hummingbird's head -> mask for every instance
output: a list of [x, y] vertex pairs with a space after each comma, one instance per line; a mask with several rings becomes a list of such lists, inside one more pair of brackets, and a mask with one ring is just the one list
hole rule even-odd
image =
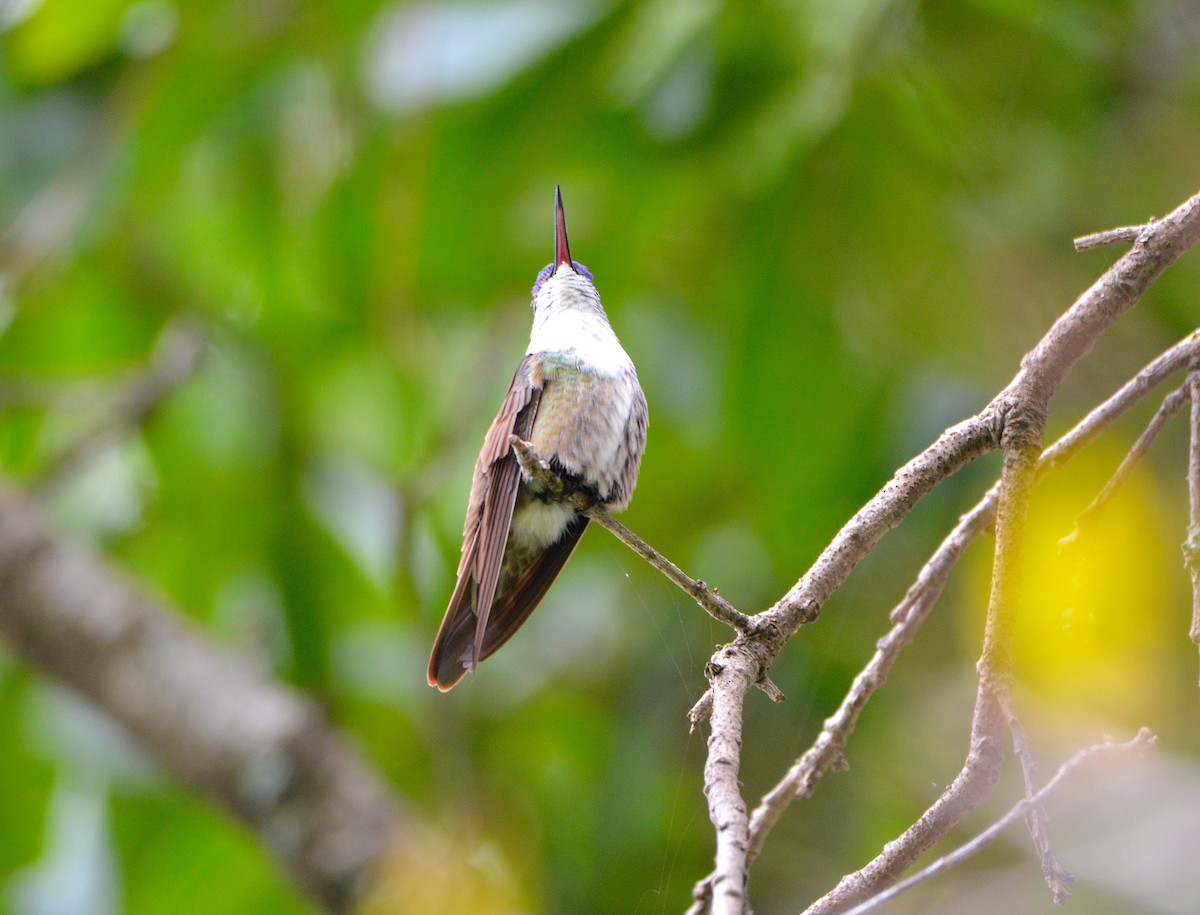
[[532, 290], [532, 304], [536, 311], [539, 296], [544, 284], [553, 277], [563, 276], [565, 278], [573, 275], [584, 279], [589, 286], [593, 284], [593, 276], [586, 267], [571, 259], [561, 193], [561, 188], [556, 188], [555, 235], [555, 260], [539, 272]]

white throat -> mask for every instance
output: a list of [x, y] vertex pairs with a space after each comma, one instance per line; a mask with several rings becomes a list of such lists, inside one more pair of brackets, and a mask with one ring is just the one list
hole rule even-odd
[[563, 264], [540, 287], [534, 306], [535, 315], [527, 354], [550, 353], [576, 358], [581, 366], [597, 374], [614, 375], [633, 371], [632, 362], [621, 346], [607, 319], [594, 286], [590, 280]]

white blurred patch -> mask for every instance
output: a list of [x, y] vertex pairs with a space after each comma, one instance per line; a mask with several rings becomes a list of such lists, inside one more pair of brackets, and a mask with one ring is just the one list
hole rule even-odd
[[0, 0], [0, 32], [13, 28], [31, 16], [41, 5], [42, 0]]
[[145, 494], [157, 486], [157, 478], [152, 461], [146, 450], [140, 435], [133, 434], [118, 445], [102, 445], [80, 468], [54, 497], [54, 511], [56, 518], [72, 532], [98, 539], [108, 534], [129, 530], [139, 523], [144, 509]]
[[314, 61], [303, 61], [287, 69], [280, 83], [278, 107], [280, 122], [277, 140], [276, 158], [286, 205], [304, 210], [317, 205], [351, 162], [354, 144], [350, 126], [339, 110], [331, 77], [326, 67]]
[[675, 139], [690, 133], [703, 119], [711, 107], [714, 48], [713, 36], [723, 5], [715, 0], [691, 0], [683, 4], [676, 0], [654, 0], [638, 5], [627, 27], [613, 70], [610, 91], [617, 103], [626, 107], [639, 106], [647, 131], [663, 139]]
[[[1122, 752], [1079, 769], [1048, 802], [1050, 844], [1058, 862], [1074, 874], [1073, 897], [1062, 911], [1138, 913], [1142, 915], [1194, 915], [1200, 895], [1200, 874], [1195, 865], [1196, 850], [1200, 847], [1200, 821], [1195, 814], [1200, 802], [1200, 768], [1195, 760], [1157, 750], [1138, 757]], [[961, 864], [891, 903], [896, 912], [919, 912], [923, 915], [956, 915], [965, 911], [979, 915], [1056, 911], [1023, 821], [1006, 830], [1000, 843], [1022, 856], [1012, 865]], [[1018, 799], [998, 791], [988, 802], [989, 816], [977, 818], [976, 829], [963, 834], [963, 840]], [[1047, 780], [1055, 767], [1042, 763], [1042, 776]], [[958, 843], [946, 843], [938, 852], [947, 853]]]
[[121, 910], [119, 879], [108, 817], [108, 795], [103, 783], [77, 782], [66, 779], [59, 782], [52, 793], [47, 821], [45, 852], [37, 862], [15, 873], [7, 882], [5, 889], [15, 915], [114, 915]]
[[109, 797], [113, 789], [143, 789], [157, 783], [157, 773], [151, 761], [134, 741], [106, 715], [64, 688], [38, 683], [27, 694], [22, 717], [27, 742], [38, 754], [56, 763], [57, 780], [51, 795], [46, 821], [44, 849], [38, 860], [13, 874], [4, 884], [5, 895], [15, 915], [114, 915], [122, 910], [121, 877], [108, 814]]
[[425, 3], [382, 10], [370, 29], [364, 59], [364, 83], [369, 98], [381, 108], [398, 113], [414, 111], [436, 104], [478, 96], [500, 85], [593, 22], [604, 4], [594, 2], [556, 3], [545, 0], [514, 0], [496, 3]]
[[306, 501], [312, 512], [362, 569], [369, 580], [382, 590], [386, 588], [393, 572], [402, 507], [397, 494], [386, 482], [363, 465], [340, 457], [321, 462], [305, 479], [304, 489]]
[[711, 47], [705, 45], [686, 54], [679, 60], [654, 92], [647, 97], [641, 111], [644, 124], [650, 133], [661, 139], [669, 140], [683, 138], [700, 125], [712, 107], [714, 58]]
[[127, 9], [121, 20], [118, 35], [118, 45], [130, 57], [141, 59], [149, 58], [160, 54], [173, 44], [178, 33], [180, 22], [179, 12], [173, 4], [162, 0], [142, 0]]
[[138, 744], [105, 713], [67, 689], [50, 684], [39, 684], [28, 692], [22, 713], [23, 730], [30, 745], [45, 758], [57, 761], [77, 781], [142, 787], [156, 780], [154, 765]]
[[[1096, 885], [1129, 902], [1129, 911], [1170, 913], [1176, 915], [1195, 913], [1200, 895], [1200, 871], [1196, 866], [1196, 854], [1200, 846], [1200, 767], [1196, 759], [1173, 755], [1162, 749], [1132, 759], [1129, 754], [1116, 754], [1111, 763], [1094, 766], [1091, 775], [1083, 774], [1067, 791], [1063, 802], [1050, 801], [1051, 841], [1061, 862], [1076, 874], [1078, 887]], [[1010, 838], [1028, 843], [1028, 836], [1015, 828]]]

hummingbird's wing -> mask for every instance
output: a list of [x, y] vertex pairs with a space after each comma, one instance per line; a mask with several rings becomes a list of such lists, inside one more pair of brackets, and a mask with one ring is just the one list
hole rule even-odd
[[[540, 602], [572, 553], [588, 523], [586, 518], [579, 516], [572, 521], [559, 539], [540, 553], [516, 580], [501, 595], [491, 609], [476, 659], [474, 644], [476, 636], [476, 619], [470, 611], [469, 588], [465, 588], [461, 579], [455, 592], [431, 659], [428, 675], [429, 682], [443, 691], [449, 690], [466, 674], [468, 667], [486, 659], [503, 645], [521, 626]], [[464, 654], [474, 660], [464, 663]]]
[[557, 540], [540, 553], [496, 601], [481, 647], [480, 660], [485, 659], [501, 647], [521, 626], [540, 602], [574, 550], [588, 524], [588, 518], [576, 516]]
[[542, 388], [540, 374], [535, 372], [530, 358], [526, 357], [518, 367], [507, 395], [485, 438], [483, 448], [477, 460], [464, 530], [464, 542], [458, 570], [457, 583], [433, 647], [427, 672], [428, 683], [446, 691], [464, 675], [463, 654], [468, 646], [474, 646], [469, 663], [472, 667], [480, 660], [502, 564], [520, 480], [520, 468], [509, 442], [509, 436], [514, 433], [528, 440], [537, 409]]

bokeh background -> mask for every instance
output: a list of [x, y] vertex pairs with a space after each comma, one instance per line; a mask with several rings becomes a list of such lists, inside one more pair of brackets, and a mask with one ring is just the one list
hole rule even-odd
[[[1048, 324], [1113, 260], [1114, 252], [1073, 253], [1072, 236], [1163, 214], [1200, 185], [1200, 6], [1193, 0], [977, 0], [941, 4], [883, 0], [734, 3], [698, 0], [299, 3], [292, 0], [0, 0], [0, 473], [43, 493], [61, 523], [229, 644], [315, 696], [402, 796], [511, 882], [532, 913], [680, 912], [711, 860], [712, 835], [701, 794], [704, 735], [688, 735], [685, 714], [704, 689], [703, 664], [727, 633], [600, 530], [593, 530], [522, 635], [449, 696], [424, 685], [424, 660], [451, 588], [472, 462], [529, 334], [528, 287], [551, 254], [553, 188], [563, 185], [574, 255], [590, 267], [651, 404], [650, 442], [627, 524], [748, 612], [772, 604], [895, 467], [998, 391]], [[1188, 584], [1178, 548], [1186, 521], [1186, 429], [1175, 427], [1075, 552], [1056, 546], [1154, 409], [1149, 403], [1038, 492], [1018, 653], [1022, 705], [1046, 774], [1076, 746], [1147, 724], [1164, 738], [1156, 763], [1082, 784], [1051, 808], [1059, 857], [1079, 874], [1077, 912], [1194, 911], [1200, 735]], [[166, 779], [100, 715], [8, 658], [0, 661], [0, 911], [21, 915], [312, 912], [247, 834]], [[849, 745], [850, 772], [832, 775], [783, 821], [752, 874], [756, 912], [796, 912], [912, 821], [956, 772], [964, 754], [991, 557], [979, 543]], [[938, 489], [786, 650], [773, 676], [789, 701], [748, 700], [743, 784], [751, 804], [810, 742], [865, 660], [924, 557], [997, 473], [989, 459]], [[1180, 262], [1075, 373], [1053, 407], [1057, 433], [1198, 321], [1200, 256]], [[914, 895], [898, 911], [1051, 911], [1028, 841], [1017, 831], [969, 866]], [[64, 462], [76, 442], [120, 413], [130, 379], [201, 339], [204, 356], [145, 419]], [[1018, 796], [1012, 779], [970, 823], [977, 830]]]

